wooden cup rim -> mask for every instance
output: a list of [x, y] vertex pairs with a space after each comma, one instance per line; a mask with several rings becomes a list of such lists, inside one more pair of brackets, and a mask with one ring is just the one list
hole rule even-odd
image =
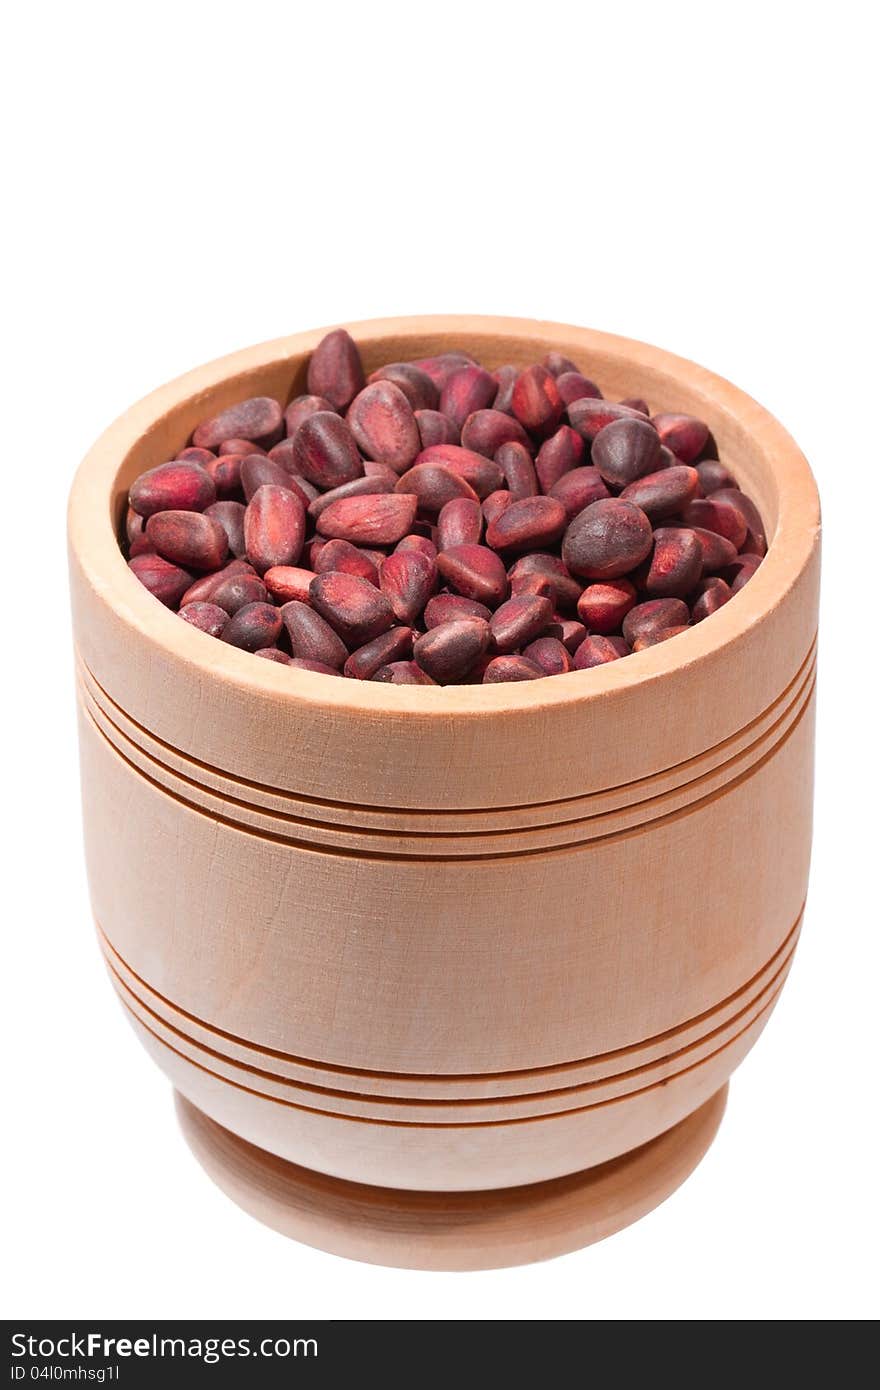
[[[218, 358], [171, 381], [132, 406], [104, 432], [85, 457], [74, 480], [69, 505], [69, 541], [90, 584], [129, 627], [209, 680], [227, 679], [254, 697], [284, 698], [369, 715], [417, 713], [422, 717], [547, 709], [602, 699], [710, 658], [720, 649], [739, 640], [781, 601], [810, 559], [820, 522], [818, 494], [808, 464], [792, 438], [768, 411], [728, 381], [682, 357], [628, 338], [563, 324], [511, 317], [440, 315], [369, 320], [347, 325], [358, 344], [378, 358], [412, 337], [424, 356], [426, 339], [439, 351], [466, 347], [472, 339], [491, 339], [514, 359], [527, 343], [536, 357], [553, 347], [584, 360], [596, 356], [685, 389], [713, 427], [725, 420], [748, 435], [751, 468], [775, 514], [767, 556], [747, 586], [710, 618], [672, 640], [613, 663], [552, 678], [495, 685], [403, 686], [335, 678], [266, 662], [199, 632], [154, 598], [129, 570], [118, 543], [113, 506], [118, 477], [129, 453], [155, 423], [189, 400], [210, 410], [212, 393], [231, 378], [253, 378], [255, 388], [267, 367], [308, 354], [328, 329], [322, 328], [280, 338]], [[672, 410], [675, 404], [658, 396], [657, 404]]]

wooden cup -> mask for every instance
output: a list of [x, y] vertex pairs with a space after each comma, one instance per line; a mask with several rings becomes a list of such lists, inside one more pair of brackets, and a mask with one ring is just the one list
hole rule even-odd
[[484, 1267], [544, 1257], [606, 1235], [661, 1201], [698, 1161], [719, 1121], [727, 1079], [761, 1032], [787, 974], [801, 921], [809, 865], [819, 544], [819, 500], [806, 462], [784, 429], [748, 396], [700, 367], [647, 345], [566, 325], [500, 318], [427, 317], [355, 324], [366, 367], [461, 347], [489, 366], [528, 363], [557, 348], [614, 397], [643, 396], [656, 408], [694, 413], [709, 422], [723, 460], [761, 509], [772, 543], [753, 580], [718, 613], [671, 641], [610, 665], [535, 682], [430, 689], [341, 680], [259, 661], [188, 626], [154, 599], [129, 571], [117, 543], [129, 485], [141, 471], [176, 455], [200, 419], [255, 393], [286, 400], [304, 390], [307, 359], [323, 329], [245, 350], [183, 376], [133, 407], [102, 436], [82, 464], [72, 490], [69, 535], [78, 674], [86, 851], [94, 910], [110, 976], [140, 1038], [179, 1092], [184, 1129], [206, 1168], [249, 1211], [307, 1242], [376, 1262], [429, 1267]]

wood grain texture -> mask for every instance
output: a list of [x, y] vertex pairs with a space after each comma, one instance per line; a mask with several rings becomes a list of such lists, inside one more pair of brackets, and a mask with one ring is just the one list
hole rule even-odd
[[178, 800], [126, 762], [83, 715], [80, 738], [86, 802], [86, 842], [96, 919], [127, 967], [180, 1008], [244, 1040], [318, 1062], [390, 1072], [491, 1073], [564, 1063], [621, 1048], [671, 1029], [718, 1004], [764, 967], [783, 942], [802, 910], [808, 870], [813, 697], [798, 722], [766, 761], [723, 792], [643, 826], [524, 854], [448, 859], [369, 857], [251, 834]]
[[[614, 397], [644, 395], [654, 407], [692, 411], [709, 422], [724, 460], [762, 509], [772, 544], [753, 581], [715, 616], [680, 637], [621, 662], [540, 682], [490, 687], [407, 688], [342, 681], [274, 666], [202, 635], [159, 605], [127, 570], [115, 537], [127, 487], [136, 474], [176, 453], [200, 418], [248, 394], [273, 394], [285, 401], [302, 389], [307, 357], [323, 329], [253, 348], [188, 374], [134, 407], [99, 440], [79, 471], [70, 502], [70, 543], [87, 858], [95, 914], [111, 980], [140, 1039], [181, 1094], [211, 1120], [186, 1122], [191, 1142], [203, 1144], [213, 1122], [276, 1157], [238, 1166], [259, 1187], [259, 1163], [303, 1164], [345, 1182], [444, 1194], [549, 1182], [654, 1144], [720, 1091], [765, 1024], [791, 965], [806, 894], [810, 844], [819, 538], [818, 500], [807, 464], [781, 425], [730, 383], [659, 349], [583, 329], [512, 319], [438, 318], [351, 325], [368, 366], [461, 345], [491, 366], [562, 350]], [[579, 1176], [565, 1211], [574, 1247], [608, 1226], [595, 1196], [610, 1189]], [[398, 1258], [367, 1223], [347, 1253]], [[321, 1226], [323, 1248], [347, 1246]], [[438, 1260], [415, 1243], [406, 1259]]]

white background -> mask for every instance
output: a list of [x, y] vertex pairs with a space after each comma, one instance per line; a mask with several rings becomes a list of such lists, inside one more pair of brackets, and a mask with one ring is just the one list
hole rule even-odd
[[[561, 1319], [862, 1319], [876, 1314], [877, 876], [878, 410], [875, 60], [863, 4], [579, 5], [468, 3], [332, 6], [193, 4], [20, 5], [7, 35], [2, 120], [6, 141], [4, 192], [3, 604], [3, 944], [5, 1274], [7, 1315]], [[823, 496], [826, 528], [815, 859], [806, 927], [794, 972], [769, 1028], [736, 1077], [720, 1136], [693, 1178], [657, 1212], [604, 1244], [542, 1266], [476, 1275], [415, 1274], [362, 1267], [290, 1243], [242, 1215], [203, 1176], [175, 1128], [170, 1090], [129, 1031], [105, 979], [94, 942], [82, 862], [63, 532], [64, 498], [77, 461], [101, 429], [137, 397], [195, 364], [249, 343], [315, 325], [418, 312], [500, 312], [587, 324], [655, 342], [710, 366], [754, 395], [788, 426], [813, 463]], [[694, 864], [694, 893], [713, 869]]]

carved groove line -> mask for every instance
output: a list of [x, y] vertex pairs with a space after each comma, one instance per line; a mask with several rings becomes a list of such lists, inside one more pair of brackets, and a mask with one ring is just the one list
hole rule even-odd
[[546, 1114], [461, 1122], [411, 1121], [344, 1114], [304, 1105], [300, 1102], [269, 1095], [255, 1088], [233, 1080], [190, 1058], [169, 1043], [133, 1013], [123, 999], [123, 1005], [136, 1023], [158, 1043], [190, 1066], [235, 1089], [251, 1095], [260, 1101], [335, 1120], [339, 1122], [413, 1129], [473, 1129], [545, 1122], [549, 1119], [563, 1119], [636, 1099], [678, 1080], [708, 1063], [732, 1047], [747, 1033], [769, 1014], [782, 987], [781, 983], [758, 1013], [736, 1034], [715, 1050], [668, 1078], [663, 1078], [644, 1087], [588, 1104]]
[[[451, 1082], [504, 1080], [546, 1075], [550, 1077], [562, 1076], [586, 1065], [600, 1065], [616, 1059], [634, 1061], [639, 1053], [667, 1042], [671, 1044], [700, 1024], [710, 1025], [694, 1041], [699, 1042], [715, 1031], [715, 1020], [719, 1014], [745, 997], [761, 979], [772, 971], [774, 980], [790, 961], [796, 946], [804, 911], [803, 905], [793, 925], [776, 951], [744, 984], [710, 1008], [672, 1028], [620, 1048], [554, 1065], [489, 1073], [394, 1073], [322, 1062], [269, 1048], [224, 1030], [185, 1010], [152, 987], [129, 966], [98, 925], [100, 943], [111, 973], [123, 982], [138, 1002], [197, 1047], [204, 1045], [180, 1025], [176, 1028], [145, 1000], [147, 996], [167, 1007], [181, 1023], [185, 1020], [210, 1034], [218, 1056], [237, 1065], [240, 1061], [223, 1050], [222, 1043], [230, 1043], [254, 1054], [259, 1061], [273, 1060], [296, 1065], [302, 1069], [333, 1073], [343, 1079], [347, 1076], [366, 1076], [390, 1080]], [[144, 993], [139, 993], [122, 975], [114, 962], [118, 963]], [[760, 990], [744, 1007], [749, 1007], [766, 989], [766, 979]], [[265, 1067], [266, 1074], [280, 1076]], [[548, 1090], [571, 1088], [548, 1086]]]
[[[205, 787], [198, 774], [207, 774], [230, 785], [233, 791], [218, 790], [240, 804], [263, 810], [262, 804], [245, 793], [255, 793], [257, 798], [269, 795], [279, 800], [345, 814], [370, 817], [395, 816], [417, 819], [424, 817], [452, 820], [463, 815], [479, 814], [482, 824], [475, 834], [485, 834], [486, 826], [510, 813], [548, 811], [586, 800], [582, 794], [559, 800], [504, 807], [492, 807], [470, 812], [429, 807], [387, 807], [322, 799], [245, 778], [201, 760], [161, 738], [136, 720], [109, 695], [82, 658], [77, 656], [78, 678], [105, 717], [118, 727], [119, 717], [136, 732], [124, 735], [157, 763], [163, 760], [137, 742], [137, 734], [188, 766], [189, 771], [177, 774], [194, 784]], [[798, 670], [785, 688], [758, 716], [729, 737], [689, 759], [628, 783], [602, 789], [586, 799], [606, 797], [616, 792], [628, 793], [634, 788], [645, 787], [651, 800], [650, 785], [712, 759], [729, 746], [738, 744], [778, 709], [782, 714], [795, 703], [815, 664], [816, 641], [815, 637]], [[317, 813], [313, 818], [301, 814], [300, 821], [310, 820], [333, 827], [334, 820], [323, 821]], [[760, 731], [754, 740], [743, 745], [739, 752], [744, 752], [764, 735]], [[560, 823], [555, 821], [537, 822], [531, 828]], [[727, 758], [714, 765], [713, 770], [722, 771]], [[684, 777], [676, 786], [686, 786], [692, 778]], [[427, 834], [467, 833], [430, 830]], [[411, 829], [410, 834], [425, 833]]]
[[[155, 1013], [135, 995], [110, 966], [111, 977], [123, 1006], [145, 1027], [167, 1046], [179, 1051], [132, 1007], [131, 1000], [156, 1024], [199, 1053], [254, 1078], [252, 1088], [257, 1090], [257, 1079], [323, 1098], [326, 1104], [339, 1100], [384, 1108], [441, 1110], [455, 1107], [475, 1111], [525, 1103], [534, 1104], [567, 1095], [573, 1098], [656, 1072], [700, 1049], [715, 1038], [719, 1038], [747, 1016], [746, 1027], [761, 1016], [780, 991], [790, 964], [790, 955], [756, 996], [737, 1013], [701, 1037], [650, 1062], [588, 1082], [557, 1088], [553, 1091], [473, 1098], [423, 1098], [375, 1096], [307, 1084], [231, 1059], [222, 1053], [198, 1043]], [[670, 1081], [689, 1068], [678, 1067], [657, 1080]], [[350, 1111], [325, 1109], [320, 1113], [334, 1113], [349, 1119]], [[634, 1086], [620, 1095], [636, 1094], [645, 1087]], [[739, 1029], [723, 1046], [740, 1036], [744, 1029]], [[258, 1091], [268, 1099], [279, 1099], [270, 1092]], [[197, 1065], [196, 1059], [183, 1052], [178, 1053]], [[548, 1110], [540, 1113], [569, 1113], [562, 1110]], [[467, 1119], [456, 1123], [473, 1123]]]
[[197, 801], [170, 789], [127, 756], [110, 739], [85, 705], [81, 705], [84, 716], [100, 739], [120, 761], [164, 796], [191, 811], [237, 832], [308, 853], [347, 859], [422, 864], [429, 862], [462, 864], [561, 854], [577, 850], [589, 844], [598, 844], [640, 835], [664, 824], [672, 823], [703, 809], [729, 792], [735, 790], [756, 775], [796, 732], [810, 704], [814, 688], [812, 681], [807, 696], [796, 717], [775, 744], [747, 769], [717, 789], [675, 810], [663, 813], [634, 825], [552, 845], [503, 850], [497, 848], [482, 854], [409, 853], [321, 844], [279, 832], [255, 827], [217, 810], [208, 810]]
[[[457, 841], [509, 837], [512, 841], [539, 837], [544, 830], [560, 835], [575, 833], [578, 829], [612, 823], [614, 819], [637, 817], [627, 828], [650, 823], [666, 807], [687, 795], [696, 796], [703, 787], [720, 790], [746, 761], [761, 754], [779, 733], [777, 743], [781, 743], [785, 722], [802, 701], [805, 705], [812, 691], [812, 668], [790, 704], [760, 737], [720, 766], [681, 786], [623, 807], [548, 826], [498, 828], [493, 831], [405, 832], [357, 827], [352, 829], [333, 823], [308, 820], [224, 795], [166, 765], [134, 742], [82, 687], [80, 695], [86, 715], [119, 755], [170, 794], [213, 815], [219, 805], [221, 815], [247, 829], [261, 829], [231, 812], [233, 808], [261, 817], [272, 825], [295, 827], [302, 833], [390, 842], [421, 839], [427, 842], [420, 849], [424, 856], [434, 858], [429, 841]], [[558, 849], [571, 842], [560, 838]], [[310, 837], [309, 844], [322, 843]], [[487, 846], [485, 857], [494, 846]], [[175, 789], [182, 785], [185, 791]]]

